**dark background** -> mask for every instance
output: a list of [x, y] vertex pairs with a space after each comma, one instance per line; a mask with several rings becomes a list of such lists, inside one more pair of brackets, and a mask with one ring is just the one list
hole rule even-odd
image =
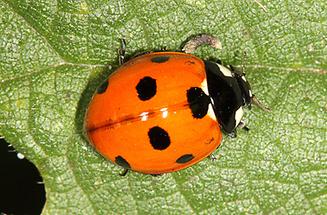
[[3, 139], [0, 136], [0, 214], [40, 214], [44, 205], [45, 201], [45, 191], [43, 181], [37, 169], [34, 164], [27, 160], [26, 158], [20, 159], [17, 157], [17, 153], [13, 147]]

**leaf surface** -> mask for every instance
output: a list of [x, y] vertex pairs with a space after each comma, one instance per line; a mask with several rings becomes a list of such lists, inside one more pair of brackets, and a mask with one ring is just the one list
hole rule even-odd
[[[324, 1], [261, 1], [262, 6], [256, 1], [165, 0], [161, 1], [142, 0], [48, 1], [0, 0], [0, 136], [4, 137], [37, 166], [44, 180], [47, 194], [47, 200], [43, 214], [182, 214], [237, 214], [241, 213], [282, 214], [322, 214], [327, 213], [327, 58], [327, 22], [326, 5]], [[239, 131], [236, 140], [225, 136], [222, 145], [215, 154], [219, 158], [215, 163], [208, 159], [185, 170], [157, 177], [130, 172], [125, 178], [118, 175], [121, 170], [97, 154], [82, 136], [84, 113], [92, 94], [101, 81], [117, 67], [117, 52], [120, 37], [127, 39], [127, 54], [131, 56], [139, 52], [164, 48], [177, 51], [183, 42], [192, 35], [205, 32], [217, 36], [223, 44], [223, 50], [214, 50], [208, 47], [201, 47], [195, 54], [204, 58], [222, 59], [226, 63], [244, 67], [255, 94], [272, 109], [272, 113], [265, 113], [255, 107], [244, 116], [251, 132]]]

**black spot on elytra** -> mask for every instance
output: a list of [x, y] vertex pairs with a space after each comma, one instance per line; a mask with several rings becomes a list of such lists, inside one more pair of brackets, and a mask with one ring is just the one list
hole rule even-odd
[[156, 93], [157, 89], [156, 80], [148, 76], [147, 76], [143, 78], [142, 78], [137, 85], [136, 88], [138, 95], [139, 99], [143, 101], [145, 101], [151, 99]]
[[177, 163], [182, 164], [186, 163], [192, 160], [194, 157], [192, 154], [186, 154], [180, 157], [176, 160]]
[[163, 129], [158, 126], [154, 126], [156, 127], [152, 127], [148, 132], [148, 137], [149, 135], [150, 142], [153, 148], [157, 150], [163, 150], [170, 146], [170, 138], [167, 132]]
[[117, 156], [115, 159], [115, 163], [122, 167], [126, 169], [131, 169], [131, 167], [129, 163], [121, 156]]
[[193, 117], [198, 118], [202, 118], [207, 114], [209, 105], [210, 103], [210, 97], [205, 94], [201, 88], [196, 87], [192, 87], [188, 90], [187, 91], [187, 100], [190, 108], [192, 112]]
[[155, 63], [163, 63], [169, 60], [169, 56], [157, 56], [152, 58], [151, 57], [151, 61]]
[[101, 94], [105, 92], [109, 84], [108, 82], [110, 81], [107, 80], [104, 82], [98, 87], [97, 92], [99, 94]]

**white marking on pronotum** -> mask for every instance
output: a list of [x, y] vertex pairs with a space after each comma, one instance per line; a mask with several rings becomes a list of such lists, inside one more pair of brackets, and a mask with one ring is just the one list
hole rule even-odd
[[235, 119], [236, 123], [235, 127], [238, 126], [238, 125], [240, 122], [243, 116], [243, 112], [244, 114], [243, 110], [242, 105], [235, 113]]
[[139, 116], [141, 117], [141, 121], [146, 121], [148, 118], [148, 113], [150, 112], [142, 112]]
[[229, 69], [222, 65], [218, 64], [217, 65], [222, 73], [224, 74], [222, 75], [229, 77], [233, 77], [232, 74], [232, 73]]
[[212, 106], [214, 103], [212, 99], [209, 95], [207, 83], [207, 79], [205, 78], [202, 82], [200, 88], [201, 86], [201, 88], [205, 94], [209, 96], [211, 101], [211, 104], [209, 104], [208, 111], [207, 113], [210, 118], [216, 121], [217, 121], [213, 108], [213, 106]]
[[210, 118], [216, 121], [217, 121], [217, 119], [213, 109], [212, 104], [209, 104], [208, 111], [207, 113]]
[[240, 77], [245, 81], [246, 83], [247, 81], [244, 75]]
[[252, 92], [253, 91], [249, 90], [249, 95], [252, 99]]
[[163, 118], [167, 118], [168, 114], [168, 108], [167, 107], [165, 108], [161, 108], [160, 111], [162, 112], [162, 116]]
[[207, 84], [207, 80], [205, 77], [200, 86], [200, 87], [203, 91], [205, 94], [209, 96], [208, 88]]

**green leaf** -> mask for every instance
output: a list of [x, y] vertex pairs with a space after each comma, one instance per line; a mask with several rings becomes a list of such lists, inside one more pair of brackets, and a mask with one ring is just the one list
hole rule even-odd
[[[94, 1], [0, 0], [0, 135], [38, 166], [45, 183], [47, 199], [43, 214], [209, 214], [269, 213], [274, 214], [327, 214], [327, 62], [327, 18], [325, 1], [255, 1], [166, 0], [158, 1], [148, 0], [134, 1], [130, 0]], [[207, 159], [185, 170], [157, 177], [130, 172], [126, 177], [119, 177], [120, 168], [107, 161], [94, 151], [82, 135], [83, 119], [86, 107], [96, 86], [117, 66], [117, 52], [120, 37], [127, 40], [127, 51], [130, 56], [140, 51], [161, 49], [177, 50], [188, 37], [203, 32], [217, 36], [223, 44], [223, 50], [214, 50], [208, 47], [201, 47], [195, 54], [204, 58], [220, 58], [225, 62], [244, 67], [256, 96], [272, 109], [271, 113], [264, 112], [255, 107], [244, 116], [251, 132], [239, 131], [236, 140], [225, 136], [222, 145], [215, 154], [218, 158], [216, 162]]]

